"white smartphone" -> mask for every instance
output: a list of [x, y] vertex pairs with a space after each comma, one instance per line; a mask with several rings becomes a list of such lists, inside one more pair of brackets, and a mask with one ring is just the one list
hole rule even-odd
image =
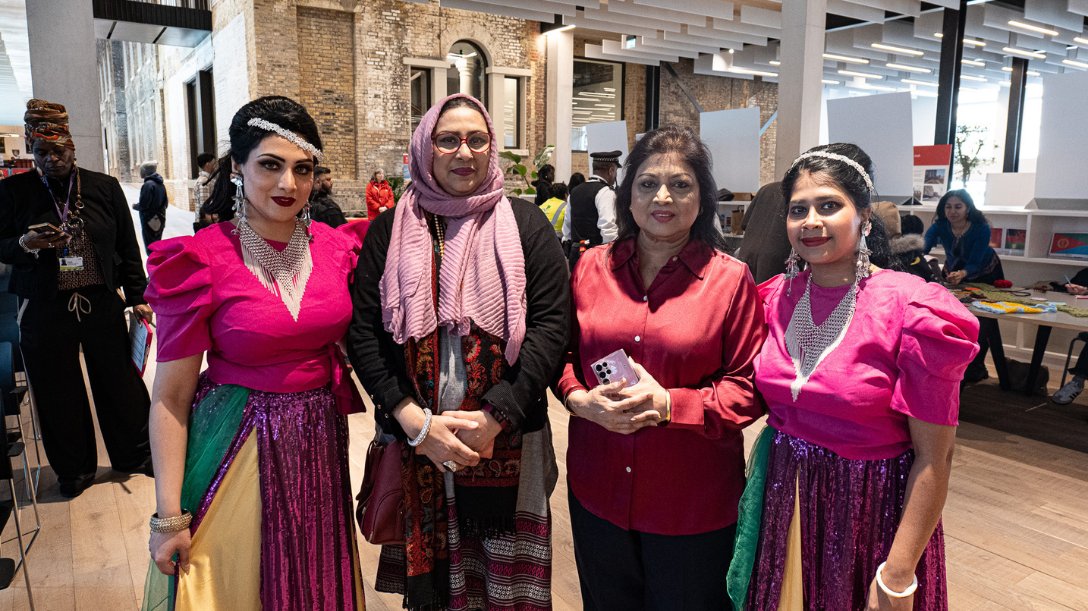
[[608, 384], [626, 378], [626, 386], [631, 387], [638, 382], [639, 378], [630, 363], [629, 357], [623, 349], [619, 349], [595, 362], [591, 366], [599, 384]]

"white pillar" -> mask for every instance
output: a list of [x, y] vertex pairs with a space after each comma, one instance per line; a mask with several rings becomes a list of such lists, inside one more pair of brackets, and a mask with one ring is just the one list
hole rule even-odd
[[105, 170], [103, 145], [103, 132], [100, 111], [100, 89], [92, 6], [92, 2], [72, 2], [68, 0], [34, 0], [26, 3], [27, 22], [33, 91], [35, 97], [62, 104], [66, 107], [76, 148], [76, 156], [80, 167], [101, 172]]
[[571, 174], [571, 146], [573, 79], [573, 32], [569, 30], [544, 34], [547, 46], [546, 93], [546, 144], [555, 145], [555, 151], [552, 162], [556, 169], [556, 179], [564, 183]]
[[823, 54], [825, 43], [826, 0], [793, 0], [782, 4], [782, 31], [787, 34], [782, 37], [778, 103], [775, 176], [780, 179], [800, 153], [818, 144], [819, 140], [823, 70]]

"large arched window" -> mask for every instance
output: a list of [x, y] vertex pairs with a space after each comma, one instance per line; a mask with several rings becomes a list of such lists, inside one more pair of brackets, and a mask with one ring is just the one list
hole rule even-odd
[[474, 43], [461, 39], [452, 45], [446, 59], [450, 62], [450, 67], [447, 71], [447, 94], [464, 93], [471, 95], [487, 105], [486, 59], [481, 49]]

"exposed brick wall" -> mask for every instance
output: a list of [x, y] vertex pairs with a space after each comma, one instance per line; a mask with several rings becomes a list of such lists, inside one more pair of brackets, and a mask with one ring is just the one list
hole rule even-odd
[[298, 8], [298, 17], [300, 101], [305, 105], [318, 124], [326, 157], [325, 164], [332, 169], [334, 178], [339, 177], [353, 179], [357, 177], [356, 156], [356, 128], [354, 28], [353, 13], [305, 8]]

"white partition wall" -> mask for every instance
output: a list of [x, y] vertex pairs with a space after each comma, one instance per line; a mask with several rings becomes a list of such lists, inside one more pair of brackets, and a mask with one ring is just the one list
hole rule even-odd
[[1085, 151], [1088, 144], [1088, 72], [1075, 72], [1044, 76], [1040, 144], [1036, 175], [1035, 198], [1088, 199], [1088, 174], [1085, 170]]
[[875, 186], [880, 199], [897, 198], [907, 199], [913, 192], [913, 139], [911, 93], [897, 93], [827, 100], [829, 142], [852, 142], [859, 146], [872, 158], [875, 172]]
[[725, 188], [735, 192], [754, 192], [759, 189], [760, 161], [760, 110], [757, 106], [748, 108], [700, 113], [700, 136], [711, 152], [713, 163], [713, 175], [719, 188]]
[[587, 145], [589, 153], [617, 150], [621, 151], [620, 161], [621, 165], [625, 162], [629, 151], [626, 121], [615, 121], [614, 122], [592, 123], [586, 125]]

